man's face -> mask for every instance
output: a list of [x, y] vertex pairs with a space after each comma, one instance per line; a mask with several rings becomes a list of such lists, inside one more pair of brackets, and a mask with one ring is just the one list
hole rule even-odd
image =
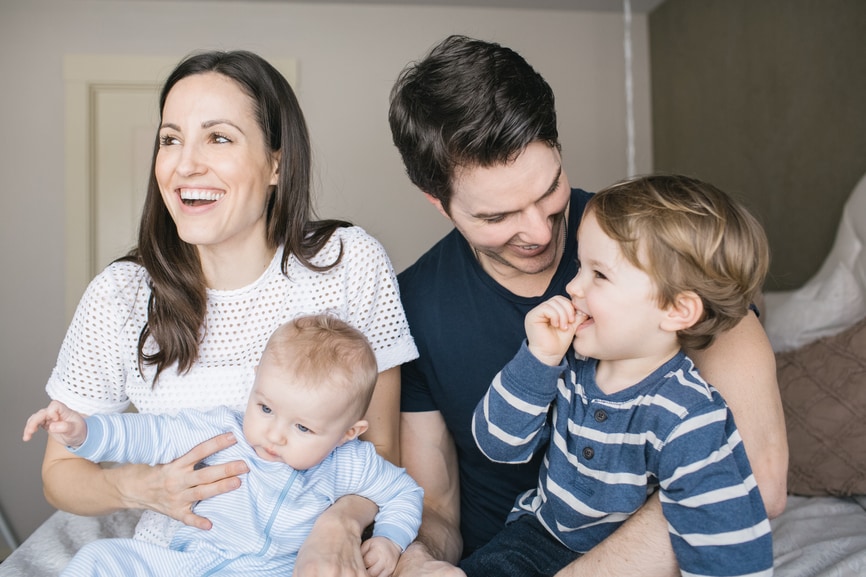
[[541, 142], [533, 142], [511, 163], [496, 166], [468, 168], [461, 171], [455, 176], [454, 191], [447, 214], [438, 201], [430, 199], [453, 223], [475, 250], [479, 261], [488, 273], [500, 282], [526, 275], [535, 275], [552, 271], [557, 266], [562, 253], [565, 214], [570, 196], [570, 190], [558, 150]]

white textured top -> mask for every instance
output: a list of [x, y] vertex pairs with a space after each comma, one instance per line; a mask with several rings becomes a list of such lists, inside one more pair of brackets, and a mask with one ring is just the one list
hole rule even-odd
[[[254, 373], [268, 338], [280, 324], [300, 315], [330, 312], [363, 332], [375, 351], [380, 372], [418, 357], [400, 301], [395, 273], [381, 244], [359, 227], [338, 229], [312, 262], [321, 266], [336, 260], [342, 243], [344, 253], [340, 264], [325, 272], [311, 271], [291, 256], [286, 276], [280, 270], [282, 250], [278, 250], [264, 274], [248, 287], [227, 291], [208, 290], [206, 321], [198, 360], [187, 374], [179, 375], [172, 367], [163, 371], [155, 387], [151, 386], [155, 367], [144, 365], [144, 375], [138, 370], [137, 341], [147, 318], [147, 304], [151, 293], [145, 269], [130, 262], [112, 263], [91, 282], [79, 304], [61, 348], [57, 363], [46, 386], [48, 395], [85, 414], [122, 412], [131, 402], [140, 413], [174, 413], [183, 408], [206, 410], [220, 405], [243, 410], [254, 379]], [[146, 511], [136, 533], [150, 541], [164, 542], [168, 528], [154, 518], [163, 516]], [[145, 350], [152, 353], [156, 344], [150, 340]]]

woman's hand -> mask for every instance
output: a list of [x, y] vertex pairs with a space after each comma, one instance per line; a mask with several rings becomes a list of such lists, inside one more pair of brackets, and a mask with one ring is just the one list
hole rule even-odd
[[244, 461], [236, 461], [197, 468], [197, 464], [207, 457], [236, 443], [233, 433], [226, 433], [200, 443], [185, 455], [167, 464], [151, 467], [139, 487], [120, 487], [122, 492], [132, 508], [144, 508], [162, 513], [186, 524], [207, 531], [213, 526], [209, 520], [194, 513], [193, 508], [197, 502], [238, 488], [242, 482], [237, 476], [250, 470]]
[[313, 529], [299, 550], [294, 569], [293, 577], [369, 577], [361, 553], [361, 535], [364, 528], [372, 522], [378, 509], [375, 503], [364, 498], [354, 495], [348, 495], [339, 499], [321, 515], [314, 525]]

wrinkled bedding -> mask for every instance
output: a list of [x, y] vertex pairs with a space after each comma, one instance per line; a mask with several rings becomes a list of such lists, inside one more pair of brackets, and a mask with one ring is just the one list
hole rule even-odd
[[[786, 510], [783, 515], [772, 521], [774, 539], [775, 577], [860, 577], [866, 575], [866, 497], [849, 498], [789, 496]], [[96, 538], [131, 536], [139, 513], [130, 511], [117, 513], [104, 517], [82, 517], [62, 512], [55, 513], [26, 540], [7, 560], [0, 564], [0, 577], [55, 577], [79, 547]]]
[[866, 575], [866, 497], [842, 498], [789, 496], [785, 512], [779, 517], [770, 522], [773, 528], [775, 576], [780, 577], [861, 577]]

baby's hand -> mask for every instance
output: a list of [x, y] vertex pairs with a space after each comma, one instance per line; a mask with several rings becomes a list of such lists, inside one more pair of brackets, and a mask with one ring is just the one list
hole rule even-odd
[[400, 547], [388, 538], [379, 536], [375, 536], [368, 539], [361, 544], [361, 553], [367, 572], [370, 577], [390, 577], [395, 569], [401, 553]]
[[576, 329], [586, 318], [585, 314], [576, 310], [570, 300], [562, 296], [555, 296], [534, 308], [525, 317], [525, 327], [529, 350], [540, 361], [551, 366], [558, 366], [573, 340]]
[[23, 438], [25, 442], [30, 440], [39, 428], [45, 429], [52, 438], [64, 445], [76, 448], [80, 446], [86, 438], [87, 432], [87, 427], [82, 415], [70, 409], [61, 402], [53, 400], [46, 408], [41, 409], [28, 418], [24, 429]]

